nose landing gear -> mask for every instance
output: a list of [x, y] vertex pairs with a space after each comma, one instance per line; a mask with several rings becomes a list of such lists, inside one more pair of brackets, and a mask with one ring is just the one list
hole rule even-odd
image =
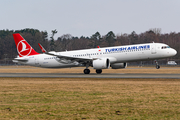
[[156, 65], [156, 69], [160, 69], [160, 65], [158, 65], [158, 61], [156, 59], [155, 61]]

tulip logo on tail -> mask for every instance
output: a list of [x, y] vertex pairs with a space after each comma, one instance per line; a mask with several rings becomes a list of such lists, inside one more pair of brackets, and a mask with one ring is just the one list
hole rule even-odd
[[31, 53], [32, 49], [32, 48], [25, 40], [21, 40], [17, 45], [17, 50], [20, 56], [27, 56]]

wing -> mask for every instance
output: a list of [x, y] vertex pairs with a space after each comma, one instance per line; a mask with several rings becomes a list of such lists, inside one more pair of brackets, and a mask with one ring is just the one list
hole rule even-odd
[[62, 55], [57, 55], [56, 52], [47, 52], [44, 54], [46, 54], [58, 57], [58, 58], [67, 60], [76, 61], [80, 63], [86, 63], [86, 62], [94, 60], [93, 58], [88, 58], [74, 57]]
[[73, 57], [69, 56], [61, 55], [56, 54], [56, 52], [47, 52], [39, 42], [38, 44], [40, 48], [41, 48], [42, 52], [48, 55], [55, 56], [63, 60], [71, 60], [72, 62], [75, 61], [81, 63], [85, 63], [90, 62], [96, 58], [85, 58], [77, 57]]

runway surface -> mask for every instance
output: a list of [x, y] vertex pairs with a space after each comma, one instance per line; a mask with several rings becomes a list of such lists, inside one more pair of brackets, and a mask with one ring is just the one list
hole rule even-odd
[[147, 78], [145, 79], [152, 78], [164, 78], [171, 79], [169, 78], [174, 79], [180, 79], [180, 74], [150, 74], [142, 73], [144, 74], [135, 73], [137, 74], [127, 73], [105, 73], [99, 74], [93, 73], [89, 74], [77, 73], [0, 73], [0, 77], [17, 77], [34, 78]]

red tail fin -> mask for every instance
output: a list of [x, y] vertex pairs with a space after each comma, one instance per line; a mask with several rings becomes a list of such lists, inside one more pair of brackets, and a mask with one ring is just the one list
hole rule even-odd
[[34, 55], [40, 54], [36, 52], [28, 43], [19, 33], [15, 33], [17, 34], [13, 34], [14, 39], [17, 49], [17, 53], [18, 51], [19, 57]]

